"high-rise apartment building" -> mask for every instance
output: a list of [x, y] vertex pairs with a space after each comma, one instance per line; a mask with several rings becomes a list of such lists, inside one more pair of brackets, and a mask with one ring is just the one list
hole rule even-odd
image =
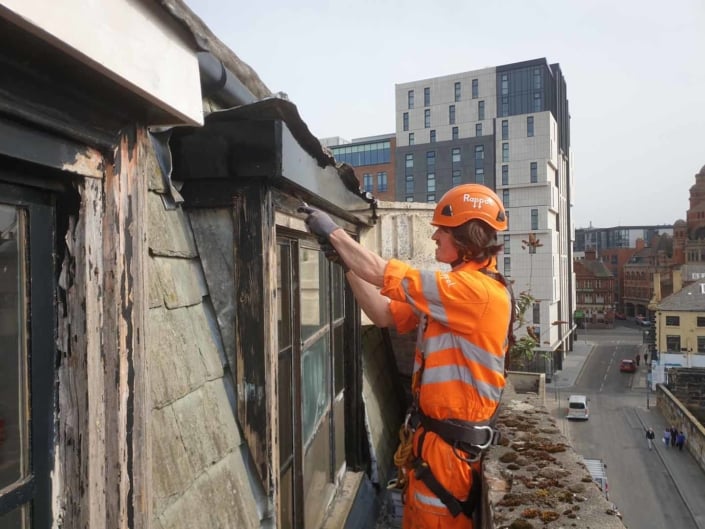
[[[548, 64], [544, 58], [396, 85], [396, 199], [402, 201], [436, 202], [449, 188], [461, 183], [482, 183], [495, 190], [502, 199], [509, 215], [509, 230], [500, 235], [504, 244], [504, 253], [499, 256], [498, 268], [513, 281], [515, 292], [530, 290], [537, 302], [527, 315], [529, 322], [540, 335], [540, 348], [545, 351], [563, 352], [570, 349], [574, 304], [574, 280], [572, 262], [572, 225], [570, 215], [572, 180], [570, 153], [570, 120], [565, 80], [558, 64]], [[538, 239], [539, 245], [527, 245], [531, 233]], [[554, 358], [560, 363], [561, 354], [555, 354]]]

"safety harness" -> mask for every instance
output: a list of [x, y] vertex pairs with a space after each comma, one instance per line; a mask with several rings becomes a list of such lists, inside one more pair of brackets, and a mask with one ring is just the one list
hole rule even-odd
[[[462, 513], [471, 518], [474, 510], [480, 499], [480, 477], [475, 464], [480, 461], [483, 453], [493, 444], [497, 444], [501, 435], [493, 428], [499, 411], [499, 405], [490, 420], [478, 422], [453, 419], [438, 420], [425, 415], [418, 404], [418, 390], [400, 431], [401, 443], [395, 455], [395, 462], [399, 468], [399, 475], [396, 486], [402, 488], [408, 484], [403, 472], [403, 466], [413, 471], [417, 479], [421, 480], [446, 507], [454, 518]], [[467, 499], [461, 500], [452, 495], [435, 477], [428, 463], [421, 458], [425, 437], [428, 432], [433, 432], [451, 446], [456, 457], [468, 463], [472, 472], [472, 484]], [[483, 268], [478, 270], [498, 281], [508, 290], [511, 300], [511, 313], [507, 336], [508, 352], [515, 342], [513, 330], [516, 316], [516, 307], [515, 298], [511, 286], [502, 274]], [[424, 429], [418, 439], [417, 456], [413, 455], [412, 445], [413, 432], [420, 427]], [[414, 375], [419, 384], [423, 366]], [[505, 376], [509, 364], [505, 360]]]

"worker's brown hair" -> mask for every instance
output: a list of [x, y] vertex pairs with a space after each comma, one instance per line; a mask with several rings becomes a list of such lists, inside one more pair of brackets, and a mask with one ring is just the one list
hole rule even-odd
[[502, 245], [497, 242], [497, 231], [486, 223], [482, 221], [473, 219], [457, 227], [449, 228], [451, 234], [458, 249], [460, 259], [464, 261], [473, 261], [482, 262], [486, 261], [497, 254], [502, 249]]

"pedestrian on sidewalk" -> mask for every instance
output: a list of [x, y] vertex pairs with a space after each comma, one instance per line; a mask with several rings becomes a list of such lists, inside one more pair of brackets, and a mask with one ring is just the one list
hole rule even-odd
[[670, 439], [671, 433], [670, 429], [665, 429], [663, 435], [663, 441], [665, 445], [666, 448], [668, 448], [670, 444]]
[[673, 425], [670, 430], [671, 436], [671, 447], [675, 447], [676, 445], [677, 440], [678, 432], [677, 428]]
[[644, 359], [644, 362], [646, 366], [648, 362], [648, 352], [645, 351], [643, 355]]
[[649, 450], [653, 450], [653, 441], [655, 437], [655, 433], [651, 427], [649, 427], [646, 431], [646, 437]]
[[637, 367], [639, 367], [640, 363], [640, 355], [637, 353], [635, 357], [635, 362]]
[[681, 430], [677, 435], [676, 446], [678, 447], [679, 451], [682, 451], [685, 441], [685, 436], [684, 434]]

